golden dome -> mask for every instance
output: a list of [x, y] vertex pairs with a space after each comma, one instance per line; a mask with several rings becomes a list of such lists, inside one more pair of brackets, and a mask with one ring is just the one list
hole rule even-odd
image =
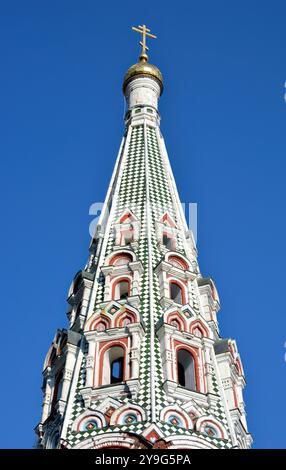
[[125, 91], [126, 87], [130, 80], [136, 76], [148, 76], [156, 79], [160, 85], [161, 95], [163, 91], [163, 78], [161, 73], [159, 69], [154, 65], [147, 62], [147, 56], [144, 57], [140, 56], [140, 61], [129, 68], [125, 75], [123, 85], [123, 92]]

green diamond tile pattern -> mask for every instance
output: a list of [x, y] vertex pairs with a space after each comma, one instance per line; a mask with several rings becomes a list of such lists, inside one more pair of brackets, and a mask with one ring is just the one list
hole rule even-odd
[[[139, 220], [141, 225], [140, 239], [135, 254], [143, 266], [143, 272], [141, 280], [141, 300], [140, 313], [146, 327], [146, 331], [141, 344], [140, 359], [140, 388], [137, 399], [132, 402], [143, 407], [147, 415], [147, 422], [118, 426], [111, 426], [107, 428], [75, 433], [72, 429], [72, 425], [75, 419], [84, 411], [84, 404], [80, 396], [80, 391], [85, 383], [85, 377], [86, 349], [84, 353], [66, 439], [69, 445], [73, 446], [90, 437], [108, 432], [126, 431], [141, 434], [150, 426], [151, 414], [150, 358], [152, 353], [155, 360], [155, 380], [156, 422], [165, 436], [180, 435], [200, 435], [194, 431], [176, 427], [167, 423], [160, 422], [160, 411], [166, 406], [171, 404], [162, 387], [163, 381], [162, 364], [159, 340], [156, 336], [154, 344], [150, 344], [150, 327], [152, 323], [154, 327], [163, 313], [160, 303], [160, 297], [159, 282], [154, 270], [163, 256], [157, 240], [156, 229], [157, 223], [167, 210], [179, 228], [175, 206], [169, 184], [166, 170], [160, 150], [160, 145], [156, 128], [140, 125], [128, 129], [131, 134], [128, 147], [123, 147], [122, 152], [127, 152], [125, 164], [123, 170], [112, 224], [107, 243], [105, 257], [113, 251], [114, 245], [114, 225], [122, 213], [127, 209], [132, 211]], [[222, 404], [220, 402], [208, 412], [222, 422], [228, 430], [228, 425]], [[148, 250], [147, 227], [147, 206], [152, 207], [151, 214], [151, 225], [150, 230], [152, 250], [152, 257]], [[94, 309], [98, 308], [103, 299], [104, 280], [102, 276], [99, 281]], [[218, 447], [225, 448], [231, 447], [230, 442], [203, 435], [205, 439]], [[181, 234], [178, 232], [177, 249], [185, 254]], [[194, 309], [200, 310], [194, 285], [192, 289]], [[152, 262], [153, 272], [153, 283], [150, 287], [148, 263]], [[130, 403], [130, 398], [116, 398], [121, 404]], [[154, 312], [150, 312], [150, 295], [153, 295]], [[149, 205], [146, 200], [147, 194], [146, 180], [149, 180]], [[214, 376], [214, 385], [215, 391], [219, 396], [219, 389]], [[93, 402], [93, 409], [97, 405]], [[146, 166], [146, 156], [148, 160]]]
[[[140, 423], [118, 426], [110, 426], [105, 428], [97, 429], [90, 431], [84, 431], [71, 433], [68, 442], [70, 446], [74, 446], [78, 444], [86, 439], [93, 437], [99, 436], [103, 434], [115, 432], [128, 432], [140, 435], [151, 425], [151, 422], [140, 422]], [[173, 425], [166, 423], [161, 422], [157, 422], [158, 427], [165, 437], [178, 436], [194, 436], [202, 438], [207, 442], [214, 445], [218, 448], [227, 449], [231, 449], [231, 444], [228, 440], [220, 439], [215, 437], [211, 437], [205, 434], [199, 433], [193, 430], [177, 427]]]

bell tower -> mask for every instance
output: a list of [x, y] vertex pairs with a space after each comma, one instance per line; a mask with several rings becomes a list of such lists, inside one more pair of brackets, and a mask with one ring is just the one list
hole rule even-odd
[[220, 306], [219, 296], [213, 280], [200, 272], [194, 238], [186, 223], [160, 127], [158, 102], [163, 91], [163, 78], [159, 69], [148, 61], [146, 38], [156, 38], [145, 25], [132, 28], [142, 35], [140, 61], [130, 67], [124, 78], [123, 91], [126, 101], [125, 129], [102, 213], [89, 249], [87, 265], [74, 276], [68, 295], [68, 327], [57, 331], [46, 358], [43, 371], [43, 403], [41, 420], [37, 427], [38, 447], [51, 448], [157, 448], [183, 449], [249, 448], [252, 440], [247, 428], [243, 396], [245, 381], [241, 360], [234, 339], [224, 339], [219, 332], [217, 316]]

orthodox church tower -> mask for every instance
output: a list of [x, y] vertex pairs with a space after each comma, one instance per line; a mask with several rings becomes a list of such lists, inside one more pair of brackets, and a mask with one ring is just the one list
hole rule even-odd
[[126, 101], [125, 130], [102, 213], [90, 246], [88, 262], [75, 276], [68, 293], [68, 328], [58, 330], [46, 357], [43, 372], [43, 403], [41, 420], [37, 427], [38, 448], [142, 448], [196, 449], [201, 448], [249, 448], [252, 441], [247, 426], [242, 392], [245, 384], [244, 372], [235, 341], [221, 338], [216, 315], [220, 307], [219, 297], [213, 279], [202, 276], [198, 264], [196, 247], [192, 233], [187, 227], [160, 127], [158, 102], [163, 90], [163, 79], [159, 69], [148, 62], [146, 37], [154, 37], [144, 25], [133, 29], [142, 35], [140, 61], [128, 69], [123, 82], [123, 90]]

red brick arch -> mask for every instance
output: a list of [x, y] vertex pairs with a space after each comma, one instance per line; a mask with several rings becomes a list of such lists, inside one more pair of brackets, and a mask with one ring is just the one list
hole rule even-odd
[[168, 262], [172, 264], [172, 262], [178, 263], [180, 265], [181, 269], [186, 270], [190, 267], [189, 266], [186, 261], [179, 256], [175, 255], [172, 255], [168, 257]]
[[120, 282], [124, 282], [123, 281], [128, 283], [128, 296], [132, 295], [131, 294], [131, 280], [129, 277], [123, 276], [115, 279], [112, 284], [112, 299], [116, 301], [115, 296], [116, 287]]
[[128, 371], [126, 365], [126, 360], [127, 348], [128, 338], [123, 338], [119, 340], [105, 341], [100, 343], [99, 346], [98, 360], [99, 376], [99, 385], [102, 385], [103, 374], [104, 362], [104, 357], [106, 352], [110, 349], [114, 347], [118, 347], [122, 348], [124, 352], [123, 371], [123, 377], [125, 381], [128, 377]]

